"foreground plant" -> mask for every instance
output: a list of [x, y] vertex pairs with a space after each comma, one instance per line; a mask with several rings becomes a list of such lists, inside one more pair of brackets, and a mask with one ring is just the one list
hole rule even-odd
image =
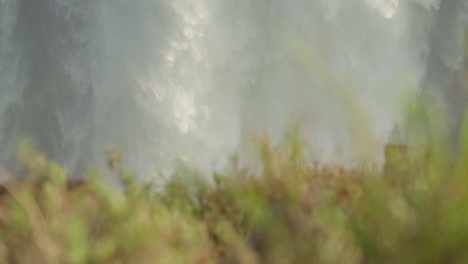
[[121, 155], [112, 155], [109, 164], [122, 180], [121, 188], [117, 188], [93, 171], [81, 181], [70, 182], [63, 169], [23, 145], [18, 158], [29, 180], [6, 182], [0, 200], [0, 263], [465, 263], [468, 259], [466, 251], [468, 244], [468, 171], [465, 155], [461, 155], [460, 161], [447, 167], [442, 154], [429, 151], [417, 158], [409, 158], [406, 148], [388, 147], [388, 167], [382, 172], [362, 167], [358, 169], [344, 169], [337, 165], [319, 166], [310, 161], [297, 134], [292, 133], [285, 144], [272, 146], [266, 136], [257, 141], [262, 170], [254, 174], [240, 167], [235, 161], [222, 173], [213, 175], [214, 182], [203, 181], [194, 169], [181, 165], [163, 189], [152, 183], [136, 182], [131, 175], [118, 166]]

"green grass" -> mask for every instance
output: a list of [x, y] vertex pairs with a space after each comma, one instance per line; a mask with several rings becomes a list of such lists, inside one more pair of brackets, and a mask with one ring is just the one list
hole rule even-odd
[[273, 147], [265, 135], [256, 141], [258, 152], [263, 168], [261, 173], [253, 175], [233, 161], [223, 172], [212, 176], [214, 181], [210, 182], [202, 180], [198, 173], [186, 166], [180, 166], [162, 191], [155, 191], [161, 187], [151, 183], [136, 182], [129, 173], [119, 167], [121, 155], [110, 155], [109, 165], [115, 174], [120, 176], [123, 188], [115, 188], [96, 172], [87, 173], [84, 184], [71, 190], [66, 188], [66, 172], [25, 145], [20, 148], [18, 158], [30, 180], [17, 184], [5, 184], [7, 192], [0, 197], [0, 263], [351, 263], [467, 263], [468, 256], [468, 151], [456, 161], [445, 158], [440, 148], [429, 148], [417, 155], [405, 148], [387, 147], [387, 168], [382, 172], [364, 167], [345, 170], [338, 165], [318, 166], [308, 160], [300, 137], [294, 133], [282, 144]]

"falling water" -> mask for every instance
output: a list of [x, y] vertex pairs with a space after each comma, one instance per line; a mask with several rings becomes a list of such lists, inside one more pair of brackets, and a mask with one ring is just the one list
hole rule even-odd
[[157, 168], [169, 168], [174, 158], [178, 157], [203, 169], [211, 168], [214, 160], [222, 164], [231, 152], [243, 145], [250, 136], [266, 129], [274, 141], [279, 140], [285, 128], [295, 121], [301, 122], [303, 132], [322, 160], [350, 160], [356, 146], [356, 122], [356, 113], [363, 115], [369, 126], [367, 140], [377, 142], [371, 155], [378, 161], [382, 147], [396, 122], [402, 118], [402, 98], [416, 91], [425, 73], [430, 32], [439, 1], [421, 0], [406, 1], [390, 0], [216, 0], [0, 0], [0, 120], [1, 160], [8, 165], [15, 145], [23, 137], [31, 137], [46, 154], [75, 171], [89, 162], [104, 164], [104, 151], [110, 144], [123, 150], [128, 166], [144, 172]]

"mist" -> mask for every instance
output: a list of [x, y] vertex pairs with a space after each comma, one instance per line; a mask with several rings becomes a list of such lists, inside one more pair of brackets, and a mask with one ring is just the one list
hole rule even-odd
[[[319, 161], [349, 163], [362, 158], [378, 163], [382, 161], [382, 151], [393, 129], [403, 119], [405, 98], [419, 93], [427, 82], [432, 83], [442, 79], [455, 80], [454, 74], [462, 67], [464, 29], [467, 11], [463, 1], [447, 0], [453, 12], [442, 17], [441, 1], [355, 0], [220, 0], [0, 0], [0, 161], [8, 166], [13, 163], [15, 146], [24, 137], [31, 138], [46, 155], [62, 164], [72, 172], [80, 171], [89, 163], [105, 166], [105, 150], [109, 145], [121, 149], [125, 156], [125, 165], [144, 175], [157, 170], [170, 171], [176, 157], [206, 172], [223, 166], [235, 150], [247, 151], [252, 136], [266, 131], [274, 142], [281, 140], [285, 129], [297, 122]], [[434, 51], [443, 58], [432, 63], [446, 65], [433, 71], [442, 74], [434, 80], [427, 78]], [[450, 81], [438, 85], [443, 87], [437, 97], [450, 99]], [[459, 113], [464, 106], [464, 100], [451, 104], [450, 113]], [[367, 149], [360, 151], [363, 139], [369, 143]], [[441, 32], [443, 40], [433, 38], [434, 32]]]

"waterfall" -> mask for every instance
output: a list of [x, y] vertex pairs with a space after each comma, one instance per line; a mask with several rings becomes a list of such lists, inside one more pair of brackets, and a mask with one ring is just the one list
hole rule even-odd
[[[394, 125], [403, 117], [403, 98], [418, 91], [426, 69], [430, 37], [440, 1], [426, 0], [399, 1], [395, 0], [217, 0], [0, 0], [0, 139], [1, 143], [0, 162], [11, 165], [13, 149], [22, 137], [32, 138], [42, 151], [65, 166], [72, 172], [81, 170], [88, 163], [105, 164], [105, 149], [111, 145], [120, 148], [125, 155], [126, 165], [144, 174], [157, 168], [169, 171], [176, 156], [207, 172], [216, 160], [221, 167], [227, 159], [229, 154], [247, 142], [249, 137], [266, 129], [273, 141], [279, 141], [286, 126], [297, 120], [320, 160], [351, 161], [357, 146], [356, 114], [361, 115], [369, 127], [366, 139], [376, 143], [369, 155], [378, 161], [382, 157], [381, 151]], [[454, 40], [447, 39], [448, 47], [460, 46], [460, 33], [454, 31]], [[466, 13], [461, 7], [457, 22], [463, 20]]]

